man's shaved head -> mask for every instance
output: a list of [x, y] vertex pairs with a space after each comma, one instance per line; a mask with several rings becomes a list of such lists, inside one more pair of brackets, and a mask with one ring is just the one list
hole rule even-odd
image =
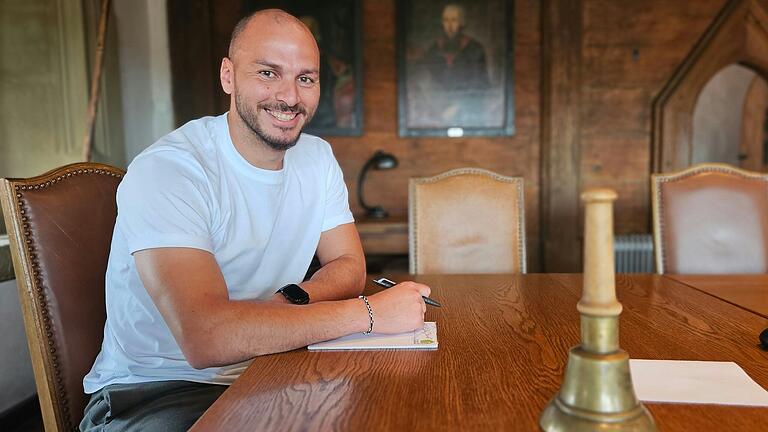
[[241, 36], [251, 24], [262, 26], [275, 26], [280, 28], [284, 28], [288, 26], [291, 30], [304, 31], [314, 40], [312, 33], [301, 20], [282, 10], [278, 9], [265, 9], [253, 13], [243, 18], [238, 22], [233, 30], [230, 41], [228, 53], [229, 58], [234, 60], [235, 53], [240, 48], [239, 44], [242, 42]]

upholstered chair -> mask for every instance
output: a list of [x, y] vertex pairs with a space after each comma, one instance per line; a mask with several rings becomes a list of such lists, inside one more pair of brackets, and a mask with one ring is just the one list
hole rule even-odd
[[698, 274], [761, 273], [768, 271], [768, 175], [739, 169], [725, 164], [708, 163], [693, 166], [680, 172], [652, 175], [651, 182], [655, 259], [657, 273]]
[[524, 273], [526, 269], [524, 190], [522, 178], [503, 176], [480, 168], [461, 168], [448, 171], [433, 177], [411, 178], [409, 186], [409, 230], [410, 272], [416, 274], [518, 273]]
[[82, 383], [101, 347], [105, 318], [104, 282], [112, 235], [117, 213], [115, 195], [124, 171], [106, 165], [91, 163], [79, 163], [66, 166], [29, 179], [0, 179], [0, 196], [11, 249], [28, 342], [45, 429], [49, 431], [69, 431], [77, 429], [87, 402]]

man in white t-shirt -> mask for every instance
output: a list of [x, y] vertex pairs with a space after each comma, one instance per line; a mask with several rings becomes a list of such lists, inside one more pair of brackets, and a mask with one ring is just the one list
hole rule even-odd
[[[92, 394], [80, 430], [186, 430], [256, 356], [285, 351], [356, 332], [396, 333], [422, 327], [425, 308], [421, 295], [429, 295], [429, 287], [408, 281], [368, 298], [358, 298], [365, 283], [364, 255], [349, 207], [343, 175], [327, 141], [300, 132], [317, 109], [320, 85], [318, 48], [309, 30], [294, 17], [279, 10], [264, 10], [242, 20], [234, 30], [228, 58], [223, 59], [220, 72], [221, 87], [232, 97], [228, 114], [194, 120], [159, 140], [135, 158], [117, 192], [118, 212], [106, 278], [107, 319], [102, 349], [84, 383], [86, 393]], [[322, 266], [308, 281], [302, 280], [315, 253]]]

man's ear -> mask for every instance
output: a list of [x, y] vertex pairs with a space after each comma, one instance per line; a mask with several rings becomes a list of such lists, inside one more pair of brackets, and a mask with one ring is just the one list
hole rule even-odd
[[225, 57], [222, 60], [220, 71], [220, 80], [222, 88], [226, 94], [231, 95], [234, 89], [234, 66], [232, 62], [229, 58]]

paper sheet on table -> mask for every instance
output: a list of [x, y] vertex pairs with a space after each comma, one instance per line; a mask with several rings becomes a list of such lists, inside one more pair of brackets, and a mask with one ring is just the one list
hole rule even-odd
[[630, 367], [636, 395], [640, 400], [650, 402], [695, 403], [733, 405], [768, 406], [768, 392], [755, 382], [734, 362], [659, 360], [640, 360], [630, 359]]
[[438, 349], [437, 330], [436, 322], [424, 322], [424, 328], [398, 334], [379, 334], [375, 333], [367, 334], [357, 333], [332, 340], [309, 345], [308, 348], [311, 351], [334, 350], [368, 350], [391, 349]]

